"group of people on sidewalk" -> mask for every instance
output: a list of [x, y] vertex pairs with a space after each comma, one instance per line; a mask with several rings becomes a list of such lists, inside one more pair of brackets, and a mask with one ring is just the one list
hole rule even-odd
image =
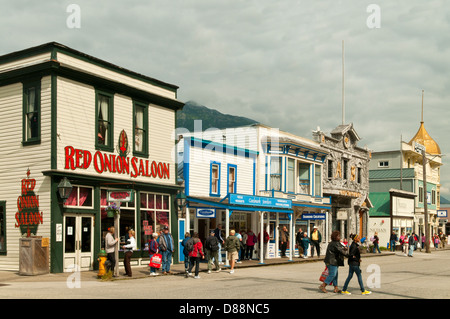
[[[331, 235], [331, 242], [328, 244], [324, 261], [326, 268], [327, 275], [323, 277], [323, 283], [319, 286], [319, 290], [324, 293], [327, 293], [326, 287], [329, 285], [334, 285], [334, 292], [348, 295], [352, 294], [347, 290], [350, 282], [354, 274], [356, 274], [362, 295], [366, 295], [372, 293], [364, 288], [360, 267], [361, 259], [359, 247], [359, 243], [360, 239], [358, 235], [352, 233], [350, 236], [352, 243], [349, 248], [348, 248], [341, 243], [340, 232], [338, 231], [333, 231]], [[340, 266], [344, 266], [344, 257], [348, 257], [349, 272], [342, 291], [338, 287], [338, 269]]]
[[192, 269], [195, 267], [194, 279], [199, 279], [199, 267], [200, 261], [206, 257], [208, 264], [208, 275], [213, 271], [212, 267], [214, 263], [214, 271], [219, 272], [223, 269], [219, 266], [223, 263], [221, 257], [221, 251], [222, 245], [228, 254], [228, 258], [230, 265], [230, 274], [233, 274], [236, 261], [239, 260], [239, 253], [241, 250], [241, 239], [236, 234], [235, 230], [230, 230], [229, 236], [224, 240], [222, 239], [220, 228], [212, 231], [205, 241], [204, 246], [199, 238], [199, 234], [195, 232], [191, 238], [189, 232], [186, 233], [184, 239], [181, 244], [183, 247], [183, 251], [185, 259], [185, 268], [186, 278], [192, 276]]

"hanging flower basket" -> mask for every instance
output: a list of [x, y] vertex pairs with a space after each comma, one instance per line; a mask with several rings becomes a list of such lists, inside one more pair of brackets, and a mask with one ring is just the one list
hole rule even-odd
[[120, 206], [117, 206], [116, 203], [112, 203], [106, 208], [107, 216], [108, 217], [115, 217], [115, 215], [120, 213]]

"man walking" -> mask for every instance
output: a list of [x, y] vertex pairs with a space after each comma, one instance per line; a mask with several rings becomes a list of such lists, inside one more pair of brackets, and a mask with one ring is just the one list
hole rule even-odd
[[395, 251], [396, 243], [398, 241], [398, 237], [395, 232], [394, 230], [390, 236], [390, 251]]
[[159, 247], [162, 254], [162, 265], [161, 270], [164, 275], [169, 273], [170, 275], [171, 271], [170, 270], [172, 255], [174, 251], [174, 243], [172, 235], [169, 233], [169, 229], [168, 226], [164, 226], [162, 235], [160, 236]]
[[317, 256], [320, 257], [320, 244], [322, 240], [322, 237], [320, 232], [317, 227], [318, 226], [314, 226], [313, 231], [310, 238], [311, 238], [311, 257], [314, 257], [314, 247], [317, 251]]
[[286, 253], [287, 246], [289, 239], [289, 234], [286, 226], [283, 226], [282, 230], [280, 232], [280, 241], [281, 257], [283, 258], [287, 258]]
[[105, 237], [105, 251], [107, 254], [107, 260], [108, 260], [110, 264], [110, 268], [106, 270], [108, 271], [109, 269], [111, 270], [114, 277], [115, 277], [114, 272], [115, 267], [116, 263], [115, 255], [115, 251], [117, 248], [117, 244], [119, 240], [118, 238], [114, 238], [115, 228], [113, 226], [108, 229], [109, 231]]
[[208, 265], [208, 274], [210, 274], [212, 270], [212, 265], [214, 259], [215, 269], [218, 273], [221, 269], [219, 265], [218, 257], [219, 249], [220, 244], [218, 239], [215, 236], [215, 232], [212, 230], [210, 233], [210, 235], [206, 240], [205, 244], [206, 254]]
[[225, 245], [225, 249], [228, 253], [228, 257], [230, 264], [231, 268], [230, 270], [230, 274], [233, 274], [234, 272], [235, 261], [239, 258], [238, 253], [238, 252], [240, 248], [240, 244], [239, 240], [235, 235], [235, 230], [231, 230], [230, 232], [230, 236], [226, 239]]

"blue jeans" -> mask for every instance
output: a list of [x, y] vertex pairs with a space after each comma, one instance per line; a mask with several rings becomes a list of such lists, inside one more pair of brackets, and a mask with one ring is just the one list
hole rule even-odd
[[166, 272], [170, 271], [170, 269], [172, 253], [171, 251], [163, 251], [162, 253], [161, 251], [162, 257], [162, 265], [161, 270], [162, 272]]
[[390, 244], [390, 251], [395, 251], [396, 243], [395, 245], [396, 242], [395, 241], [391, 241]]
[[374, 244], [373, 250], [373, 254], [374, 252], [375, 254], [377, 249], [378, 253], [382, 253], [381, 252], [379, 248], [379, 244]]
[[338, 267], [340, 266], [328, 265], [327, 266], [329, 273], [329, 274], [327, 277], [324, 282], [327, 286], [328, 285], [333, 282], [333, 286], [337, 287], [338, 273]]
[[410, 245], [409, 250], [409, 251], [408, 255], [411, 256], [413, 255], [413, 253], [415, 245]]
[[356, 273], [358, 280], [359, 285], [362, 292], [366, 291], [365, 290], [362, 279], [360, 267], [358, 266], [349, 266], [349, 273], [344, 285], [343, 290], [344, 291], [346, 291], [348, 287], [348, 285], [353, 276], [353, 273]]

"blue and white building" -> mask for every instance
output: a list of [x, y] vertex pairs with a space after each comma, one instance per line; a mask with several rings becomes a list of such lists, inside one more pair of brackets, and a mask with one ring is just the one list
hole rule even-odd
[[[265, 230], [270, 236], [270, 242], [264, 249], [263, 254], [257, 252], [262, 263], [265, 258], [279, 258], [279, 231], [283, 226], [287, 227], [291, 235], [287, 255], [291, 258], [298, 253], [295, 247], [295, 235], [299, 228], [309, 232], [316, 225], [319, 229], [325, 242], [329, 232], [326, 221], [330, 204], [330, 197], [324, 197], [322, 192], [323, 166], [328, 154], [317, 142], [262, 125], [258, 124], [236, 128], [208, 130], [191, 134], [183, 134], [182, 142], [178, 142], [179, 165], [179, 176], [184, 179], [189, 212], [186, 216], [186, 223], [191, 231], [199, 232], [200, 236], [208, 233], [210, 229], [215, 229], [218, 224], [223, 224], [226, 235], [230, 229], [241, 230], [251, 230], [257, 235]], [[208, 208], [211, 215], [207, 218]]]

